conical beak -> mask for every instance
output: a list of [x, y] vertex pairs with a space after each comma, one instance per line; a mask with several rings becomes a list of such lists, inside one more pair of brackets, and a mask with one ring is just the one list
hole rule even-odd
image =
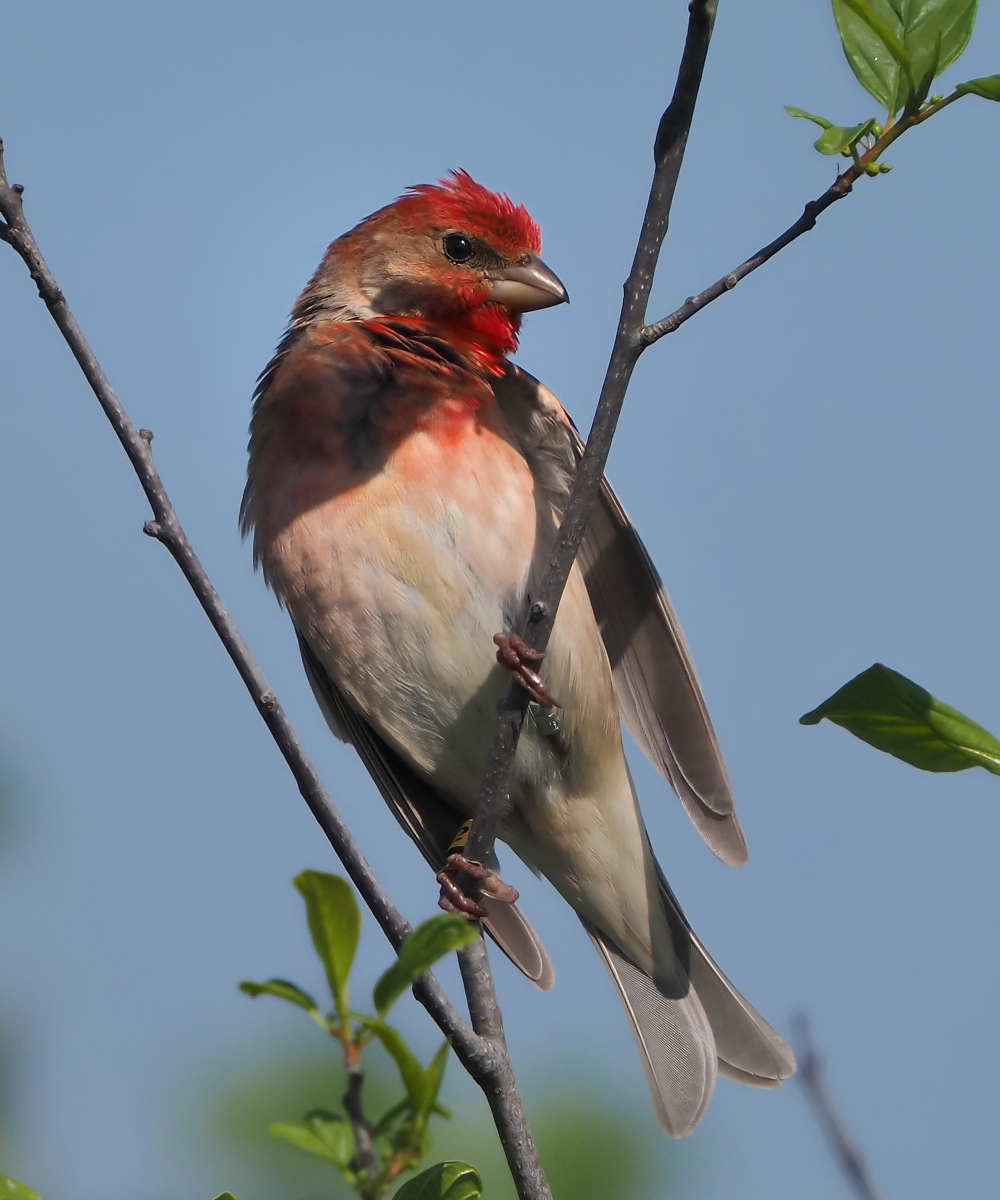
[[490, 272], [488, 277], [492, 282], [491, 294], [493, 300], [501, 304], [514, 314], [546, 308], [569, 301], [568, 293], [558, 277], [535, 255], [530, 255], [516, 263]]

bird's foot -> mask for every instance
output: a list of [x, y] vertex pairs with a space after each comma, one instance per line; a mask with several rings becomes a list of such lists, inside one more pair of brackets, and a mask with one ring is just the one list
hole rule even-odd
[[439, 907], [448, 912], [460, 912], [477, 921], [486, 915], [485, 909], [477, 901], [466, 894], [457, 878], [463, 874], [477, 882], [481, 893], [502, 903], [513, 904], [518, 898], [518, 891], [500, 879], [496, 872], [458, 853], [450, 853], [445, 866], [436, 876], [441, 888]]
[[536, 703], [545, 707], [560, 707], [550, 691], [546, 682], [533, 668], [531, 664], [538, 664], [544, 659], [544, 653], [530, 647], [519, 635], [499, 633], [492, 638], [498, 648], [497, 661], [511, 672], [515, 679], [529, 694]]

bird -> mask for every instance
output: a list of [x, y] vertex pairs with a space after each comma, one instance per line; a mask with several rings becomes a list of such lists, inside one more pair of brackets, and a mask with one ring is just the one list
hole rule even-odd
[[[241, 523], [252, 537], [255, 564], [292, 620], [309, 683], [333, 733], [356, 748], [386, 802], [441, 881], [441, 905], [474, 915], [522, 973], [543, 991], [555, 982], [552, 961], [493, 860], [476, 865], [462, 855], [502, 696], [513, 673], [532, 695], [509, 782], [510, 805], [499, 838], [574, 908], [620, 995], [636, 1042], [658, 1121], [675, 1138], [691, 1133], [706, 1109], [718, 1074], [752, 1085], [776, 1087], [796, 1069], [791, 1049], [724, 976], [692, 929], [653, 854], [623, 750], [622, 723], [677, 794], [701, 837], [720, 859], [736, 866], [748, 857], [729, 779], [677, 616], [642, 542], [606, 479], [558, 609], [543, 665], [527, 651], [515, 632], [546, 565], [584, 443], [557, 397], [513, 361], [523, 314], [566, 302], [567, 289], [541, 258], [540, 229], [524, 207], [457, 170], [434, 183], [415, 186], [332, 242], [293, 308], [288, 327], [254, 392]], [[460, 868], [475, 872], [482, 889], [478, 900], [463, 893]]]

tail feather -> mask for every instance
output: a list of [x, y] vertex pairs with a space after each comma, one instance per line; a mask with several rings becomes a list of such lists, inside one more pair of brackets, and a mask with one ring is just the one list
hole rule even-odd
[[791, 1048], [728, 980], [697, 938], [693, 938], [691, 966], [691, 980], [708, 1016], [716, 1040], [720, 1073], [741, 1083], [761, 1087], [776, 1087], [795, 1072], [796, 1062]]
[[717, 1069], [717, 1050], [709, 1020], [694, 988], [688, 988], [685, 995], [674, 998], [665, 997], [650, 979], [627, 959], [596, 929], [583, 922], [617, 987], [630, 1022], [645, 1073], [655, 1111], [662, 1127], [672, 1137], [682, 1137], [692, 1132], [703, 1114], [712, 1095]]
[[792, 1050], [726, 978], [692, 930], [659, 868], [660, 894], [673, 945], [673, 974], [679, 985], [668, 988], [654, 982], [588, 921], [583, 922], [618, 990], [632, 1028], [657, 1116], [665, 1132], [679, 1138], [693, 1132], [712, 1095], [717, 1072], [742, 1084], [775, 1088], [796, 1070]]
[[545, 948], [536, 932], [516, 905], [492, 901], [490, 897], [482, 896], [480, 902], [486, 909], [487, 915], [483, 922], [486, 931], [515, 966], [541, 991], [549, 991], [555, 982], [555, 971]]
[[794, 1055], [790, 1047], [727, 979], [688, 924], [667, 882], [658, 867], [660, 890], [670, 923], [675, 932], [681, 924], [691, 942], [687, 966], [692, 986], [697, 993], [709, 1020], [716, 1041], [720, 1073], [741, 1083], [764, 1087], [775, 1087], [795, 1072], [796, 1066]]

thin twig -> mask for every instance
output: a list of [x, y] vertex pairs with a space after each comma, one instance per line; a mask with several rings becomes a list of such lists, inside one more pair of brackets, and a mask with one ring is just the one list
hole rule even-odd
[[[6, 241], [24, 261], [41, 297], [71, 350], [127, 454], [152, 509], [153, 519], [145, 524], [144, 531], [162, 543], [174, 557], [228, 653], [292, 773], [300, 792], [364, 901], [396, 950], [410, 928], [379, 882], [329, 796], [288, 719], [189, 542], [161, 480], [151, 452], [152, 432], [136, 429], [121, 404], [78, 325], [36, 243], [22, 210], [22, 186], [8, 184], [0, 139], [0, 240]], [[449, 1040], [463, 1066], [487, 1095], [521, 1200], [551, 1200], [518, 1094], [500, 1022], [483, 1037], [462, 1018], [429, 972], [414, 984], [413, 992]], [[468, 996], [471, 1013], [497, 1006], [484, 947], [477, 959], [481, 968], [465, 984], [480, 991]], [[501, 1105], [496, 1104], [495, 1093], [503, 1092]]]
[[798, 1066], [797, 1079], [805, 1092], [819, 1124], [828, 1140], [837, 1163], [854, 1192], [862, 1200], [882, 1200], [882, 1195], [875, 1183], [859, 1148], [848, 1132], [843, 1119], [837, 1109], [828, 1086], [822, 1061], [812, 1043], [808, 1019], [800, 1014], [793, 1021], [795, 1047]]
[[[572, 489], [541, 587], [531, 600], [519, 631], [530, 648], [544, 652], [551, 633], [559, 603], [581, 543], [602, 480], [614, 433], [634, 366], [645, 347], [641, 339], [650, 290], [660, 249], [668, 228], [669, 215], [697, 99], [719, 0], [691, 0], [687, 33], [673, 96], [659, 123], [654, 145], [654, 176], [632, 267], [624, 288], [624, 298], [615, 341], [587, 445], [577, 469]], [[487, 861], [508, 806], [508, 781], [529, 699], [523, 688], [512, 682], [499, 706], [497, 727], [476, 805], [475, 817], [464, 853], [472, 860]]]
[[380, 1171], [378, 1159], [374, 1145], [371, 1126], [364, 1113], [362, 1095], [364, 1076], [357, 1062], [347, 1064], [348, 1086], [342, 1099], [345, 1111], [351, 1123], [356, 1145], [356, 1160], [358, 1168], [366, 1174], [369, 1184], [374, 1185], [378, 1178]]
[[854, 183], [865, 173], [866, 167], [877, 162], [883, 152], [907, 130], [920, 124], [961, 97], [957, 91], [930, 105], [904, 116], [889, 128], [850, 166], [837, 176], [833, 184], [820, 196], [806, 204], [802, 214], [788, 229], [744, 262], [700, 293], [690, 297], [671, 314], [641, 329], [640, 340], [644, 349], [674, 331], [707, 305], [733, 289], [739, 282], [803, 234], [811, 230], [822, 213], [852, 191]]
[[667, 316], [643, 328], [639, 335], [644, 349], [674, 331], [707, 305], [733, 289], [739, 282], [800, 236], [813, 228], [819, 215], [834, 203], [848, 194], [852, 186], [840, 186], [841, 176], [823, 195], [805, 205], [802, 215], [785, 232], [744, 262], [700, 293], [690, 297], [679, 307]]

